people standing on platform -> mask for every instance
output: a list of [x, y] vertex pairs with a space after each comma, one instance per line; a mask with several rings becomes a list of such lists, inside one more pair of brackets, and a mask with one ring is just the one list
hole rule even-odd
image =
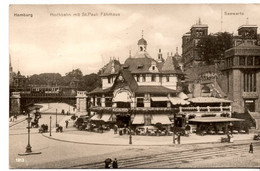
[[66, 124], [66, 128], [68, 128], [68, 125], [69, 121], [67, 120], [65, 122]]
[[117, 134], [118, 127], [115, 123], [114, 128], [114, 134]]
[[253, 153], [253, 144], [252, 143], [250, 144], [249, 153]]
[[180, 143], [180, 138], [181, 134], [179, 133], [177, 133], [177, 141], [179, 145]]
[[113, 169], [114, 168], [118, 168], [118, 166], [117, 159], [115, 158], [112, 164]]

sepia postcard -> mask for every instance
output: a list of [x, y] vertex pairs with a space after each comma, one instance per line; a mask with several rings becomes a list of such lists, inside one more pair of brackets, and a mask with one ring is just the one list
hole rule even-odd
[[9, 169], [149, 169], [240, 168], [260, 168], [260, 162], [260, 10], [260, 4], [124, 4], [111, 5], [99, 4], [85, 5], [81, 4], [29, 5], [14, 4], [9, 6]]

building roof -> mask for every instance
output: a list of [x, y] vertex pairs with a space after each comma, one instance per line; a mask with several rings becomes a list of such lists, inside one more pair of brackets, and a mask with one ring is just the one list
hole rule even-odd
[[138, 42], [138, 45], [147, 45], [147, 41], [145, 39], [141, 38]]
[[215, 66], [213, 65], [202, 65], [204, 66], [189, 68], [184, 72], [186, 76], [186, 81], [194, 81], [200, 79], [200, 75], [204, 73], [211, 72], [213, 72], [214, 74], [215, 70]]
[[208, 28], [208, 25], [204, 24], [196, 24], [192, 25], [192, 28]]
[[260, 54], [260, 46], [259, 46], [252, 44], [247, 43], [243, 43], [239, 45], [229, 49], [225, 51], [225, 58], [228, 57], [236, 55], [240, 55], [244, 56], [246, 55], [259, 56]]
[[[117, 74], [121, 68], [121, 65], [119, 61], [114, 59], [112, 60], [104, 67], [102, 72], [100, 76], [107, 76], [113, 74]], [[112, 68], [114, 67], [114, 71], [116, 72], [112, 72]]]
[[150, 92], [157, 93], [174, 93], [178, 92], [177, 90], [173, 90], [165, 87], [163, 86], [139, 86], [136, 91], [138, 93], [152, 93]]
[[102, 89], [101, 87], [98, 87], [96, 88], [90, 92], [88, 93], [91, 94], [97, 94], [108, 93], [111, 89], [111, 87], [106, 89]]
[[150, 73], [149, 69], [151, 66], [152, 62], [155, 62], [157, 67], [159, 70], [160, 72], [160, 66], [157, 61], [151, 58], [147, 57], [143, 57], [141, 58], [127, 58], [123, 66], [124, 67], [128, 67], [128, 70], [132, 73]]
[[177, 60], [172, 56], [168, 56], [162, 66], [161, 71], [161, 72], [166, 73], [182, 73], [182, 71], [181, 71]]
[[[138, 85], [136, 81], [130, 71], [126, 69], [122, 69], [121, 71], [120, 69], [119, 75], [117, 76], [122, 75], [122, 77], [123, 77], [125, 81], [128, 85], [131, 90], [131, 91], [135, 92], [138, 87]], [[118, 76], [115, 81], [116, 83], [116, 81], [118, 78]]]
[[246, 24], [248, 25], [242, 25], [237, 29], [240, 30], [242, 28], [250, 28], [248, 27], [253, 28], [257, 28], [257, 25], [250, 25]]

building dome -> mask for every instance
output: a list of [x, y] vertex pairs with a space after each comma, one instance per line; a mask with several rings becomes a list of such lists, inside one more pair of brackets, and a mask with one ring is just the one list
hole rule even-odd
[[138, 45], [147, 45], [147, 41], [145, 39], [141, 38], [138, 42]]

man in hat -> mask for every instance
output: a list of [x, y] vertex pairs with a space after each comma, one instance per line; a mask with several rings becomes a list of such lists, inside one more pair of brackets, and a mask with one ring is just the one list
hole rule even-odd
[[114, 168], [118, 168], [118, 166], [117, 159], [115, 158], [112, 164], [113, 169]]
[[253, 153], [253, 144], [251, 142], [250, 146], [249, 153]]

